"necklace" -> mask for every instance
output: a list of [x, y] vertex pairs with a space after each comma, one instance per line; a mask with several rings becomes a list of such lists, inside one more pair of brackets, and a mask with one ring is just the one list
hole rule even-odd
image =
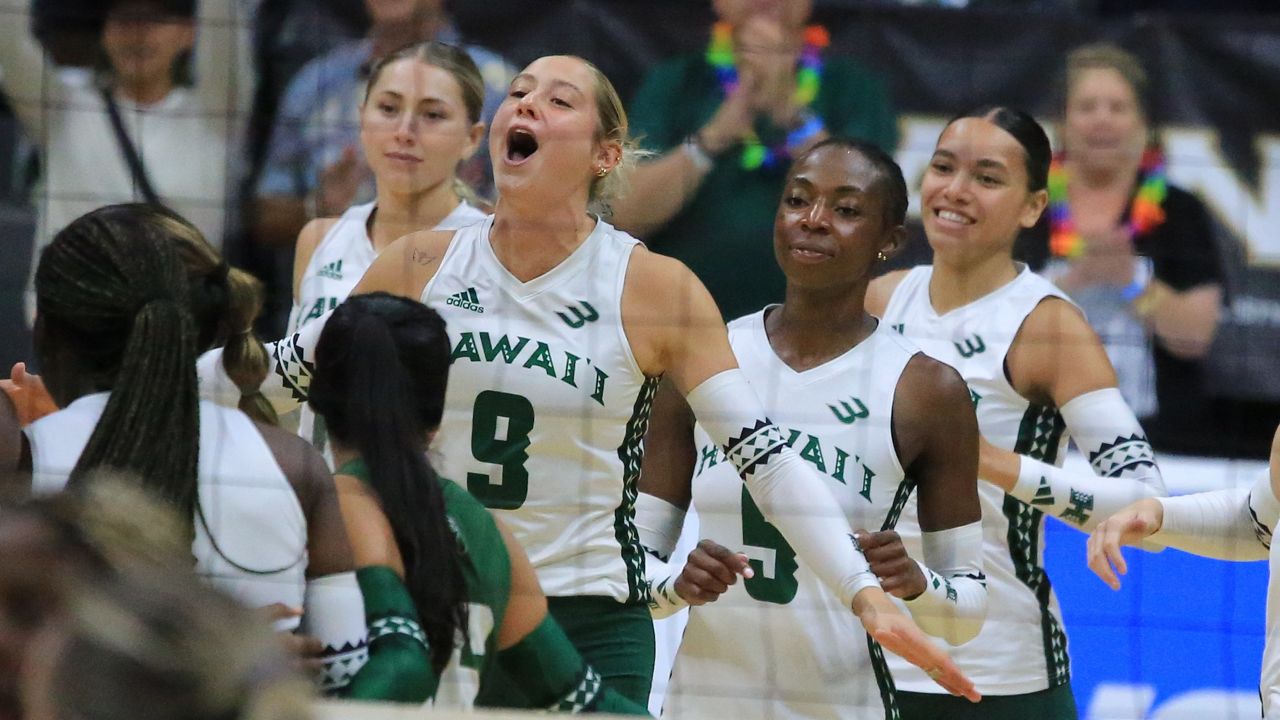
[[[807, 110], [820, 93], [823, 65], [821, 53], [830, 43], [829, 33], [820, 24], [806, 27], [797, 71], [793, 102], [798, 106], [806, 109], [807, 120], [787, 135], [785, 141], [771, 146], [764, 145], [753, 130], [743, 141], [740, 163], [743, 169], [750, 170], [775, 167], [789, 159], [788, 147], [801, 145], [807, 139], [825, 129], [820, 118]], [[726, 22], [717, 22], [713, 28], [711, 43], [704, 57], [714, 70], [726, 96], [737, 88], [739, 79], [735, 61], [732, 25]]]
[[[1149, 149], [1144, 152], [1139, 168], [1139, 186], [1130, 205], [1129, 215], [1125, 224], [1130, 240], [1152, 231], [1166, 220], [1162, 205], [1167, 195], [1167, 186], [1164, 158], [1158, 150]], [[1050, 236], [1050, 249], [1053, 256], [1075, 258], [1084, 252], [1084, 243], [1070, 214], [1067, 185], [1069, 180], [1061, 153], [1055, 155], [1051, 164], [1048, 178]]]

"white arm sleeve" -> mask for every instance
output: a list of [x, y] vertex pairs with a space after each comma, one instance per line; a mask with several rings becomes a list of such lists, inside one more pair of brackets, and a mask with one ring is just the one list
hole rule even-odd
[[668, 617], [689, 604], [676, 593], [674, 585], [681, 569], [678, 563], [671, 562], [670, 557], [676, 547], [684, 522], [686, 512], [658, 497], [645, 493], [640, 493], [637, 499], [635, 521], [641, 544], [645, 550], [645, 574], [650, 596], [649, 604], [654, 620]]
[[367, 630], [363, 597], [354, 572], [343, 572], [307, 580], [304, 598], [304, 611], [300, 631], [320, 641], [324, 648], [321, 657], [320, 684], [323, 691], [334, 692], [346, 687], [368, 659]]
[[[314, 350], [324, 326], [332, 314], [332, 310], [301, 326], [287, 337], [266, 345], [270, 367], [260, 389], [277, 413], [282, 414], [295, 410], [306, 401], [314, 366]], [[197, 361], [197, 372], [201, 397], [234, 408], [239, 402], [240, 392], [227, 375], [222, 365], [222, 349], [218, 348], [204, 353]]]
[[926, 592], [906, 602], [907, 607], [922, 630], [953, 645], [959, 645], [976, 637], [983, 626], [987, 612], [987, 589], [982, 557], [982, 522], [978, 521], [967, 525], [940, 531], [922, 532], [924, 562], [917, 561], [926, 579]]
[[823, 481], [787, 444], [784, 434], [768, 419], [745, 377], [739, 369], [734, 368], [714, 375], [689, 392], [687, 401], [696, 418], [733, 464], [765, 518], [777, 528], [796, 553], [837, 596], [845, 608], [851, 608], [853, 598], [864, 589], [879, 586], [839, 505]]
[[1150, 541], [1205, 557], [1238, 561], [1262, 560], [1268, 558], [1272, 531], [1280, 512], [1280, 505], [1272, 491], [1268, 473], [1264, 471], [1251, 488], [1237, 488], [1158, 499], [1165, 511], [1161, 529], [1149, 537]]
[[1147, 497], [1160, 497], [1167, 494], [1150, 445], [1143, 430], [1117, 388], [1105, 388], [1076, 397], [1061, 408], [1061, 413], [1073, 440], [1090, 461], [1094, 474], [1072, 472], [1026, 456], [1022, 456], [1018, 479], [1010, 495], [1079, 529], [1090, 531], [1106, 518], [1137, 500]]

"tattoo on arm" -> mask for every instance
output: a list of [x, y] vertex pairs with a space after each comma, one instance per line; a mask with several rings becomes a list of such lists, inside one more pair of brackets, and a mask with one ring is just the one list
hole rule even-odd
[[434, 263], [438, 258], [438, 256], [430, 255], [425, 251], [416, 248], [411, 251], [411, 261], [421, 266], [428, 266]]

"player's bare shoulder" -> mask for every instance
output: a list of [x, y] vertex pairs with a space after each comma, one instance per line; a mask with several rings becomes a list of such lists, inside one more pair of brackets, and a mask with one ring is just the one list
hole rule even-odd
[[352, 294], [361, 294], [380, 291], [417, 299], [427, 284], [434, 276], [454, 237], [455, 231], [425, 230], [406, 235], [396, 240], [381, 253], [357, 286]]

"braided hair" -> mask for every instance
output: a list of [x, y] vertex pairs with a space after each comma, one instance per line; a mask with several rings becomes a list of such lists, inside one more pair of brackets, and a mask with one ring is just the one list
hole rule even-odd
[[47, 373], [51, 389], [62, 402], [72, 399], [57, 383], [74, 380], [90, 391], [112, 391], [106, 407], [69, 478], [69, 486], [80, 486], [93, 469], [108, 468], [133, 473], [159, 498], [175, 506], [183, 518], [192, 519], [196, 500], [199, 433], [198, 396], [195, 366], [196, 332], [189, 308], [187, 274], [169, 233], [134, 206], [107, 206], [80, 217], [57, 234], [40, 259], [36, 274], [38, 348], [43, 366], [60, 371]]
[[442, 483], [426, 457], [427, 435], [441, 423], [450, 358], [450, 347], [443, 320], [435, 311], [418, 302], [384, 293], [374, 293], [347, 298], [327, 321], [316, 347], [316, 361], [309, 396], [310, 405], [324, 418], [333, 439], [357, 451], [370, 469], [370, 483], [390, 524], [405, 565], [405, 582], [426, 632], [435, 670], [439, 673], [450, 658], [459, 632], [465, 637], [467, 625], [466, 589], [462, 572], [464, 559], [446, 513]]

